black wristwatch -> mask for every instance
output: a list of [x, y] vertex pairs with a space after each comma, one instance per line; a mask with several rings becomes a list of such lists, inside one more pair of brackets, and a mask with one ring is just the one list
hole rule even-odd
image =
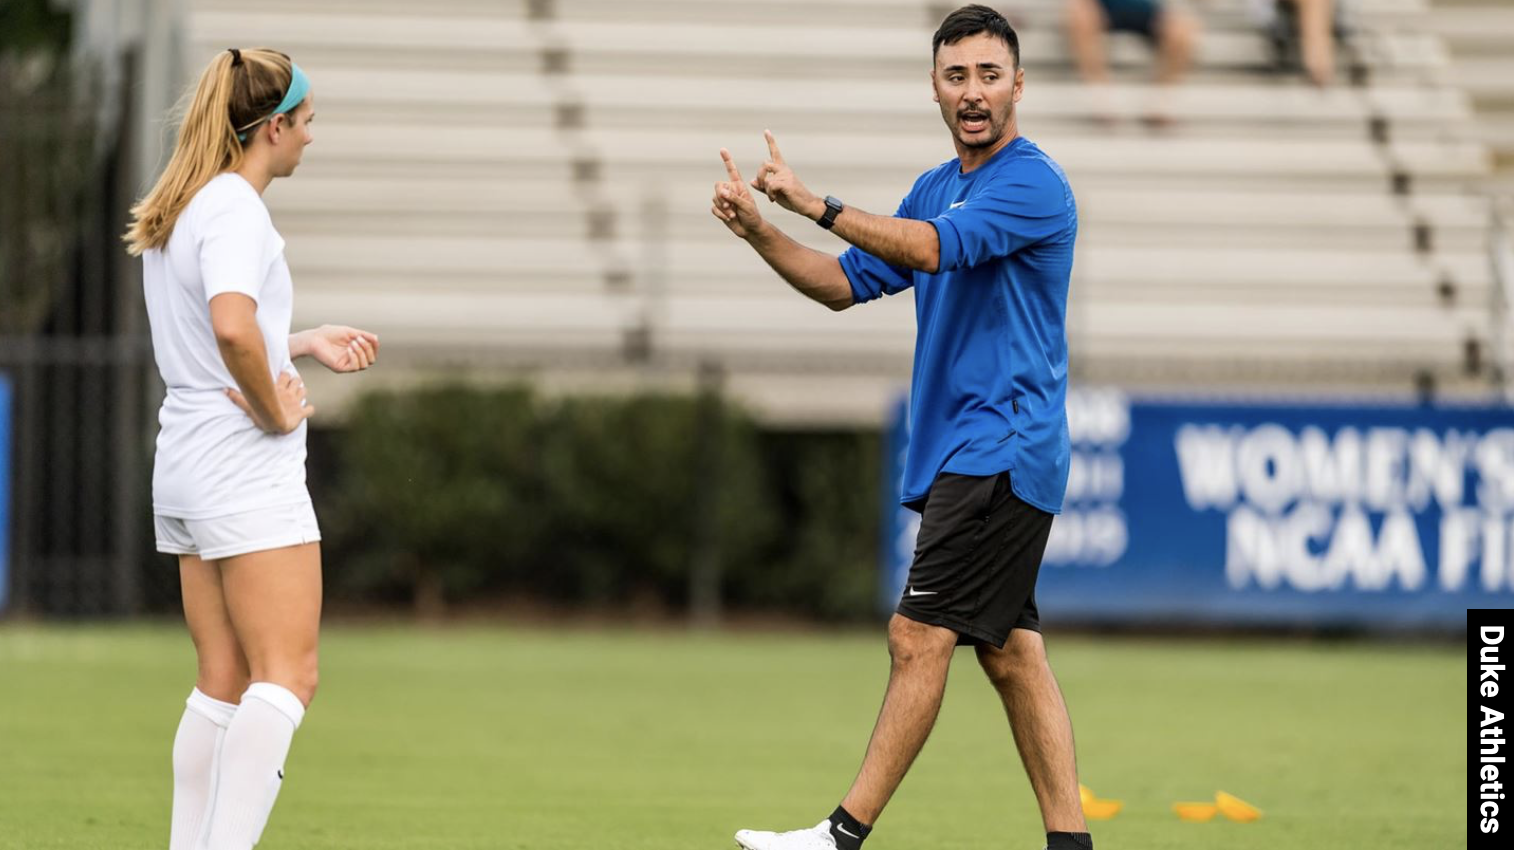
[[836, 217], [844, 208], [844, 204], [838, 199], [832, 196], [825, 197], [825, 205], [826, 209], [822, 217], [817, 220], [817, 224], [824, 229], [829, 230], [833, 227]]

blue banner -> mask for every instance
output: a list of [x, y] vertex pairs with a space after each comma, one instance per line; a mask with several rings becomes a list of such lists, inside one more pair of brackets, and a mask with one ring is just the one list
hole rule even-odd
[[[1083, 391], [1068, 398], [1073, 454], [1066, 508], [1055, 522], [1036, 592], [1044, 620], [1202, 624], [1465, 628], [1467, 608], [1514, 608], [1514, 411], [1501, 407], [1221, 404], [1128, 398], [1116, 391]], [[889, 576], [899, 569], [897, 561], [884, 565]]]
[[9, 461], [10, 455], [11, 391], [9, 382], [4, 375], [0, 373], [0, 611], [4, 610], [8, 599], [9, 583], [8, 565], [9, 547], [9, 516], [8, 512], [11, 481]]

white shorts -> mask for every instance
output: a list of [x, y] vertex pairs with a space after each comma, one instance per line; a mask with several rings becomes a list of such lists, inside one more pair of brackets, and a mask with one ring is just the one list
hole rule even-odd
[[312, 503], [307, 501], [302, 503], [261, 509], [220, 517], [204, 519], [186, 519], [154, 515], [157, 552], [179, 555], [197, 555], [204, 560], [216, 560], [256, 552], [320, 541], [320, 533]]

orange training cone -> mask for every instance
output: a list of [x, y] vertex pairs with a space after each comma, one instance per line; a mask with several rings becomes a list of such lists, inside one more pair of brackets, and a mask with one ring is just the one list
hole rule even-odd
[[1116, 816], [1123, 807], [1123, 802], [1118, 800], [1109, 800], [1099, 799], [1095, 793], [1086, 786], [1080, 784], [1079, 788], [1082, 810], [1086, 818], [1090, 820], [1109, 820]]
[[1201, 802], [1179, 802], [1173, 804], [1173, 809], [1181, 820], [1188, 822], [1206, 822], [1212, 819], [1218, 811], [1218, 807], [1215, 803]]
[[1257, 820], [1263, 815], [1260, 810], [1248, 803], [1220, 790], [1216, 795], [1216, 806], [1220, 812], [1233, 821], [1242, 822], [1252, 822]]
[[1095, 799], [1083, 804], [1084, 817], [1090, 820], [1109, 820], [1116, 816], [1123, 807], [1123, 802], [1118, 800], [1107, 800]]

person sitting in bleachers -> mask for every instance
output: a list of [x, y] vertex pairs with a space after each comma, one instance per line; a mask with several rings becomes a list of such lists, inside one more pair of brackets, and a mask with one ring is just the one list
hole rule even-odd
[[[1104, 123], [1112, 122], [1115, 111], [1108, 85], [1110, 78], [1104, 38], [1106, 32], [1130, 32], [1142, 36], [1156, 51], [1156, 80], [1162, 87], [1169, 87], [1181, 80], [1192, 63], [1200, 27], [1195, 16], [1165, 0], [1065, 0], [1065, 19], [1071, 50], [1083, 79], [1093, 87], [1095, 116]], [[1148, 106], [1146, 117], [1148, 122], [1159, 126], [1172, 123], [1163, 96]]]
[[1343, 4], [1337, 0], [1253, 0], [1254, 13], [1272, 44], [1277, 65], [1284, 69], [1301, 67], [1311, 82], [1320, 87], [1329, 86], [1335, 79], [1335, 40], [1344, 27], [1340, 14]]

